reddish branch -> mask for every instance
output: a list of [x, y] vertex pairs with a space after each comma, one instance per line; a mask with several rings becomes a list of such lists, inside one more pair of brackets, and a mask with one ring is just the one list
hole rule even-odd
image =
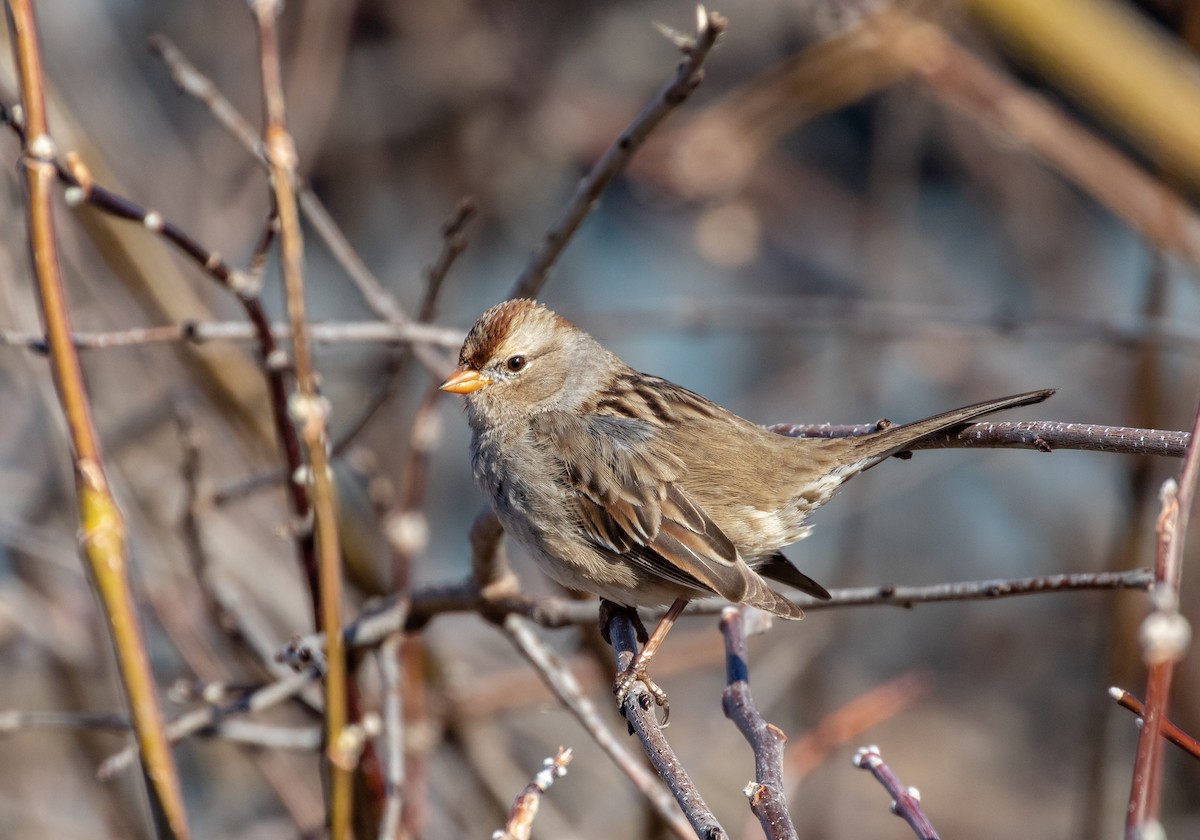
[[[1162, 734], [1164, 738], [1178, 746], [1195, 758], [1200, 759], [1200, 741], [1180, 728], [1169, 720], [1164, 718], [1162, 722]], [[1109, 690], [1110, 696], [1121, 706], [1131, 711], [1144, 721], [1145, 707], [1143, 703], [1127, 691], [1112, 686]]]

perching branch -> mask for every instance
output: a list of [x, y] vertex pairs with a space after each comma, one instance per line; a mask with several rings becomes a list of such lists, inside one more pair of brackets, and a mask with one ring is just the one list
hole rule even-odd
[[[638, 736], [652, 765], [671, 791], [683, 812], [701, 840], [727, 840], [728, 835], [705, 803], [688, 774], [664, 736], [657, 718], [656, 706], [646, 685], [639, 681], [632, 686], [622, 709], [632, 732]], [[615, 610], [609, 628], [618, 673], [628, 668], [637, 654], [637, 633], [630, 612]], [[591, 604], [593, 617], [596, 607]]]

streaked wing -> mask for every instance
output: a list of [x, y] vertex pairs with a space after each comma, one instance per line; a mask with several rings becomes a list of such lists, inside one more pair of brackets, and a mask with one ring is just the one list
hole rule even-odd
[[714, 593], [734, 602], [742, 600], [749, 585], [750, 571], [738, 557], [736, 547], [703, 510], [689, 498], [677, 483], [684, 469], [681, 460], [660, 443], [658, 426], [635, 418], [546, 412], [534, 419], [534, 434], [542, 435], [564, 469], [560, 478], [574, 491], [570, 502], [587, 539], [601, 548], [622, 555], [656, 577]]

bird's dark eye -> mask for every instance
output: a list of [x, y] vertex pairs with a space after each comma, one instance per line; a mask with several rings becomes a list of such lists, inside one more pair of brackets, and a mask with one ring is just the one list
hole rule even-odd
[[518, 372], [524, 368], [526, 364], [526, 358], [522, 355], [514, 355], [507, 360], [506, 365], [508, 369], [514, 372]]

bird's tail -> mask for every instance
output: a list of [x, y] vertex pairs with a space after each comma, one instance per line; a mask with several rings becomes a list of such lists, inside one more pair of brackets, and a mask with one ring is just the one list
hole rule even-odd
[[1052, 395], [1055, 389], [1044, 389], [987, 401], [963, 407], [907, 424], [894, 426], [854, 438], [842, 439], [854, 442], [854, 455], [844, 467], [847, 478], [913, 446], [917, 442], [934, 435], [946, 432], [967, 424], [981, 417], [1011, 408], [1039, 403]]

